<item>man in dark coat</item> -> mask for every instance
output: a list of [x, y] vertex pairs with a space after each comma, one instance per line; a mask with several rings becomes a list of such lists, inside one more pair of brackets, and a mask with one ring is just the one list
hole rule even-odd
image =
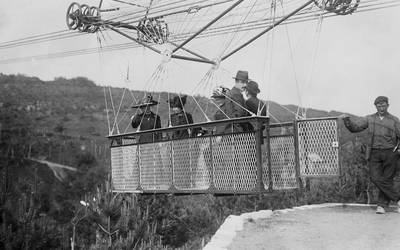
[[[191, 114], [184, 111], [183, 107], [186, 103], [187, 96], [186, 95], [181, 97], [176, 95], [173, 99], [169, 100], [169, 104], [172, 110], [172, 113], [170, 117], [170, 124], [173, 126], [178, 126], [182, 125], [193, 124], [193, 119]], [[189, 130], [187, 129], [184, 129], [180, 130], [173, 131], [172, 138], [177, 139], [188, 138], [191, 134]]]
[[[246, 114], [250, 116], [254, 114], [260, 116], [266, 116], [266, 108], [263, 102], [257, 98], [257, 94], [261, 92], [260, 91], [258, 85], [255, 81], [249, 81], [243, 89], [244, 89], [243, 95], [244, 97], [246, 109], [252, 113], [248, 113]], [[249, 123], [248, 124], [247, 130], [250, 131], [254, 131], [254, 127]], [[262, 129], [266, 128], [263, 125]]]
[[[235, 80], [235, 85], [226, 95], [224, 107], [224, 112], [227, 117], [226, 119], [238, 118], [247, 116], [247, 112], [245, 108], [245, 102], [242, 93], [243, 89], [246, 85], [249, 80], [247, 71], [243, 71], [239, 70], [234, 78]], [[247, 122], [242, 124], [237, 124], [229, 125], [225, 127], [225, 133], [240, 132], [247, 130]]]
[[256, 115], [261, 116], [266, 116], [266, 108], [264, 104], [261, 100], [257, 98], [258, 93], [260, 93], [260, 91], [257, 82], [253, 81], [250, 81], [244, 88], [244, 93], [245, 105], [247, 109]]
[[368, 128], [369, 139], [367, 147], [367, 157], [371, 181], [376, 185], [379, 190], [378, 203], [376, 213], [381, 214], [385, 214], [385, 209], [389, 204], [390, 200], [398, 202], [400, 197], [400, 193], [393, 187], [393, 179], [396, 173], [399, 157], [399, 153], [398, 149], [400, 140], [400, 122], [398, 118], [390, 114], [387, 110], [389, 105], [388, 98], [384, 96], [380, 96], [375, 99], [374, 103], [376, 107], [377, 112], [368, 116], [356, 119], [352, 119], [346, 114], [342, 115], [343, 120], [346, 127], [351, 132], [359, 132]]
[[[137, 148], [137, 154], [138, 158], [134, 157], [133, 161], [137, 161], [134, 164], [140, 165], [141, 182], [141, 186], [146, 188], [150, 187], [166, 185], [169, 181], [171, 171], [169, 166], [171, 165], [163, 163], [161, 147], [157, 142], [161, 140], [162, 134], [159, 132], [150, 132], [142, 134], [138, 137], [138, 141], [140, 144]], [[142, 101], [142, 102], [132, 107], [135, 108], [139, 108], [140, 113], [132, 117], [132, 121], [131, 124], [133, 128], [138, 128], [138, 131], [147, 131], [161, 128], [161, 121], [159, 116], [151, 111], [151, 106], [157, 105], [159, 103], [154, 100], [151, 95], [147, 95]]]
[[230, 118], [235, 118], [242, 117], [246, 116], [245, 103], [244, 99], [242, 95], [243, 88], [245, 87], [249, 80], [247, 71], [243, 71], [239, 70], [234, 78], [235, 80], [235, 84], [233, 88], [228, 92], [226, 99], [226, 103], [225, 107], [226, 113], [229, 117]]
[[[195, 176], [195, 171], [192, 171], [197, 168], [199, 146], [197, 142], [192, 140], [178, 140], [172, 142], [173, 162], [175, 181], [174, 183], [176, 188], [183, 190], [186, 189], [193, 188], [195, 184], [193, 180]], [[184, 111], [183, 107], [186, 103], [187, 96], [175, 96], [173, 99], [169, 100], [169, 105], [172, 110], [172, 114], [170, 116], [170, 124], [173, 126], [177, 126], [191, 124], [193, 123], [193, 119], [191, 114]], [[172, 139], [183, 139], [187, 138], [192, 135], [190, 129], [180, 129], [172, 132]]]
[[[213, 120], [220, 120], [229, 119], [229, 118], [225, 112], [226, 111], [225, 107], [226, 103], [225, 100], [227, 95], [229, 91], [229, 89], [223, 86], [217, 86], [213, 91], [211, 98], [214, 103], [217, 107], [217, 109], [213, 116]], [[217, 125], [214, 132], [218, 134], [221, 133], [225, 132], [226, 125]]]
[[[154, 100], [150, 94], [143, 99], [142, 103], [137, 104], [132, 108], [140, 108], [140, 113], [133, 116], [131, 120], [131, 124], [133, 128], [138, 128], [138, 131], [145, 131], [154, 129], [161, 128], [161, 121], [159, 116], [151, 111], [151, 106], [159, 104]], [[161, 133], [147, 133], [140, 136], [138, 140], [139, 143], [160, 141], [161, 137]]]

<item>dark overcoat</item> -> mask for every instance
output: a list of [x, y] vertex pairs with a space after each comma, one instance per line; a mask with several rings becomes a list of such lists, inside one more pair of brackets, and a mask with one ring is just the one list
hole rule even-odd
[[[139, 128], [139, 131], [145, 131], [154, 129], [161, 128], [161, 122], [160, 117], [152, 112], [145, 112], [147, 113], [143, 113], [135, 115], [132, 120], [131, 124], [133, 128]], [[149, 134], [144, 134], [139, 137], [138, 141], [139, 143], [160, 141], [161, 137], [161, 133], [147, 133]]]
[[[183, 111], [182, 112], [171, 114], [171, 125], [174, 126], [178, 126], [182, 125], [193, 124], [193, 119], [191, 114]], [[188, 129], [184, 129], [180, 130], [177, 130], [173, 132], [172, 137], [174, 139], [178, 139], [187, 138], [189, 137], [189, 133]]]

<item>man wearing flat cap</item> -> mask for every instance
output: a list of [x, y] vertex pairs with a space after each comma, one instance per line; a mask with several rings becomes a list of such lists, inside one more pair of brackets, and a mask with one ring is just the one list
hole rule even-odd
[[384, 214], [386, 208], [391, 200], [398, 202], [399, 207], [397, 212], [400, 212], [400, 193], [393, 188], [393, 179], [396, 173], [397, 163], [399, 159], [399, 154], [398, 150], [400, 139], [400, 122], [398, 118], [388, 113], [389, 102], [387, 96], [378, 96], [374, 102], [377, 112], [368, 116], [356, 119], [352, 118], [345, 114], [341, 116], [347, 129], [351, 132], [359, 132], [367, 129], [369, 137], [367, 145], [366, 156], [368, 163], [371, 181], [376, 185], [379, 190], [378, 203], [376, 213], [380, 214]]

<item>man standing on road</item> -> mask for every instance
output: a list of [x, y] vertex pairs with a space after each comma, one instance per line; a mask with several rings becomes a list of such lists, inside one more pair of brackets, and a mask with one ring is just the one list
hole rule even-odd
[[359, 132], [368, 128], [369, 141], [368, 139], [366, 158], [368, 162], [371, 181], [376, 185], [379, 190], [378, 203], [376, 213], [381, 214], [385, 214], [385, 209], [389, 204], [390, 200], [397, 201], [400, 208], [400, 204], [399, 200], [400, 196], [399, 192], [394, 189], [393, 185], [393, 181], [396, 171], [397, 163], [400, 154], [399, 150], [400, 134], [400, 123], [398, 118], [387, 112], [389, 104], [388, 98], [384, 96], [380, 96], [376, 98], [374, 103], [378, 112], [355, 120], [350, 119], [349, 115], [343, 114], [341, 116], [347, 129], [351, 132]]

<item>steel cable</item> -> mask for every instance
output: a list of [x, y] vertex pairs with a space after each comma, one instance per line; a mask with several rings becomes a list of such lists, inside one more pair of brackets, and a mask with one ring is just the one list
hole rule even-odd
[[[86, 48], [88, 49], [83, 49], [50, 53], [39, 55], [20, 57], [8, 58], [0, 60], [0, 64], [6, 64], [36, 60], [52, 59], [80, 55], [92, 54], [100, 52], [98, 48]], [[372, 4], [365, 6], [359, 6], [358, 10], [353, 14], [359, 13], [383, 9], [396, 7], [400, 6], [399, 1], [390, 1], [391, 4], [382, 3]], [[198, 36], [198, 39], [228, 34], [237, 28], [236, 26], [228, 26], [226, 27], [220, 27], [217, 29], [211, 29]], [[281, 24], [291, 24], [304, 22], [317, 19], [316, 18], [315, 12], [307, 12], [288, 20]], [[110, 45], [104, 47], [101, 52], [109, 52], [117, 50], [131, 49], [134, 48], [141, 47], [141, 45], [129, 43], [123, 43], [121, 44]], [[255, 30], [264, 28], [269, 26], [271, 20], [266, 19], [266, 20], [254, 22], [246, 25], [239, 30], [241, 32], [249, 30]], [[185, 40], [191, 34], [186, 34], [179, 37], [173, 37], [172, 40], [176, 42]], [[336, 16], [336, 14], [324, 12], [324, 18]], [[13, 47], [25, 46], [27, 44], [15, 45]], [[81, 34], [73, 34], [76, 36]], [[50, 39], [45, 41], [52, 41]]]

